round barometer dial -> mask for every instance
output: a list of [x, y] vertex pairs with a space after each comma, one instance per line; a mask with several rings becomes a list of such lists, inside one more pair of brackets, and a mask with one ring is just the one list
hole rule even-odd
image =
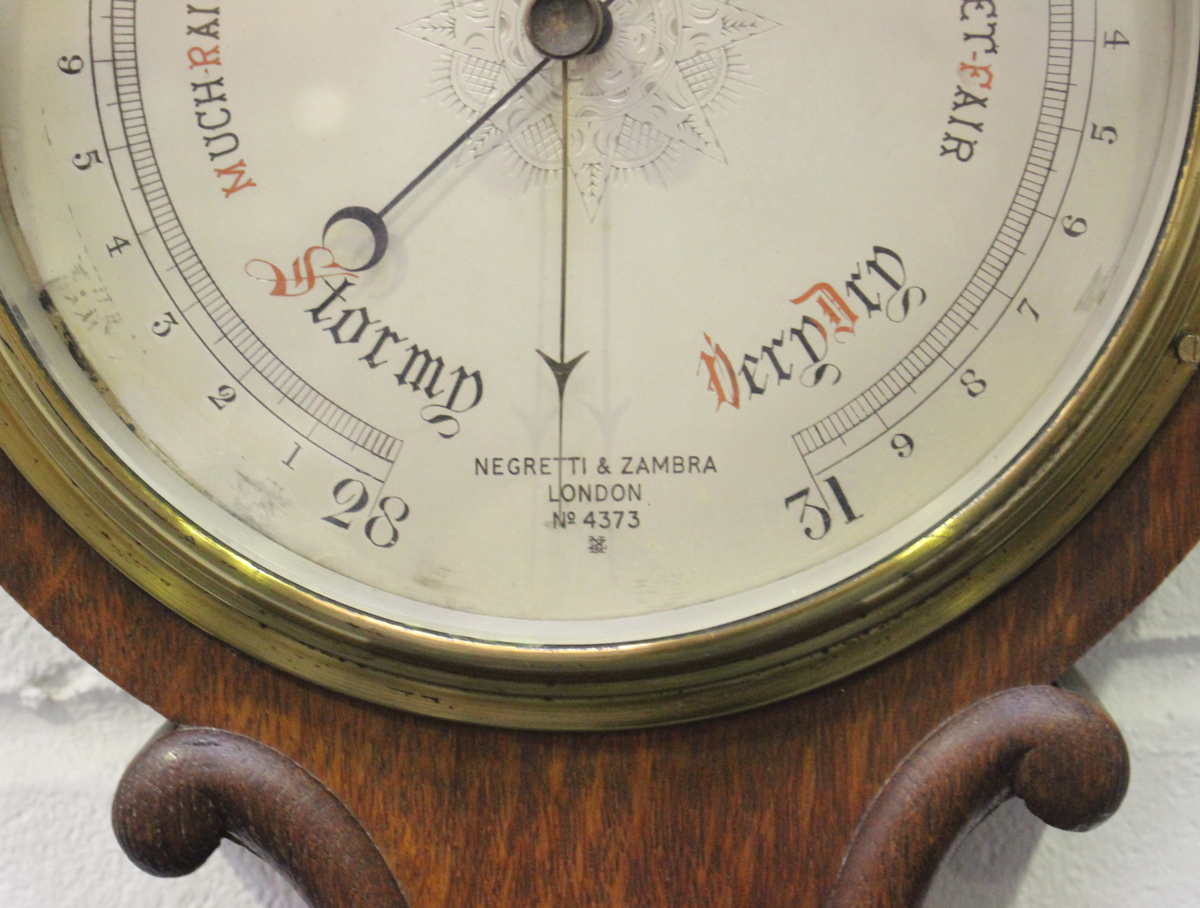
[[2, 443], [60, 512], [137, 581], [203, 628], [276, 665], [363, 698], [452, 718], [537, 727], [597, 727], [680, 720], [759, 704], [834, 679], [902, 647], [975, 603], [1038, 556], [1103, 493], [1187, 378], [1174, 345], [1194, 314], [1186, 266], [1196, 220], [1191, 155], [1200, 1], [1188, 0], [418, 0], [182, 2], [1, 0], [0, 143], [4, 174]]

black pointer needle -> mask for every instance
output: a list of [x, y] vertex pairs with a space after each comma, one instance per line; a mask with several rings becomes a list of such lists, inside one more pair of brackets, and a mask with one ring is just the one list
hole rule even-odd
[[374, 243], [373, 254], [362, 267], [346, 269], [355, 272], [367, 271], [381, 261], [388, 248], [389, 234], [383, 218], [461, 146], [504, 105], [542, 71], [552, 59], [565, 59], [596, 51], [606, 41], [611, 28], [611, 17], [607, 11], [612, 0], [535, 0], [527, 10], [525, 28], [534, 46], [546, 56], [474, 122], [388, 203], [378, 212], [360, 205], [341, 209], [328, 220], [323, 230], [323, 240], [334, 225], [344, 220], [353, 220], [362, 223], [371, 232]]
[[366, 226], [371, 233], [374, 241], [374, 251], [367, 263], [357, 268], [347, 268], [351, 271], [360, 272], [369, 270], [381, 261], [388, 248], [389, 234], [383, 218], [393, 209], [461, 146], [506, 103], [519, 92], [551, 62], [552, 57], [546, 57], [535, 66], [474, 122], [423, 170], [389, 202], [377, 212], [363, 206], [352, 206], [341, 209], [328, 220], [323, 230], [323, 240], [334, 225], [345, 220], [355, 220]]

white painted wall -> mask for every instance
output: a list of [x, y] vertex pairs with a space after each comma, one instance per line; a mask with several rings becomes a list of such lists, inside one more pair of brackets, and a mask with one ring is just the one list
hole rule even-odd
[[112, 832], [109, 817], [112, 795], [127, 764], [165, 720], [150, 708], [133, 699], [71, 653], [0, 591], [0, 908], [266, 908], [303, 908], [304, 904], [272, 870], [248, 852], [227, 841], [200, 871], [185, 878], [164, 880], [148, 876], [134, 867], [121, 851]]
[[[1196, 551], [1143, 606], [1080, 664], [1081, 670], [1122, 727], [1131, 750], [1134, 777], [1123, 808], [1109, 823], [1088, 834], [1073, 834], [1045, 828], [1018, 803], [1006, 805], [969, 837], [941, 870], [926, 908], [1143, 908], [1200, 906], [1200, 550]], [[160, 880], [142, 874], [125, 859], [112, 835], [108, 815], [113, 791], [127, 763], [161, 724], [162, 718], [115, 687], [46, 633], [0, 591], [0, 908], [301, 908], [302, 903], [276, 874], [251, 855], [228, 842], [200, 872], [179, 880]]]

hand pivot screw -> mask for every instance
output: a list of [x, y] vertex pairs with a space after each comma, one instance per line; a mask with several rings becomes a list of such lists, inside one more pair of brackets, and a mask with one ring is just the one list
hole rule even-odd
[[611, 31], [611, 17], [606, 7], [597, 0], [534, 0], [526, 10], [525, 24], [528, 37], [539, 52], [556, 59], [567, 59], [595, 52], [601, 48]]

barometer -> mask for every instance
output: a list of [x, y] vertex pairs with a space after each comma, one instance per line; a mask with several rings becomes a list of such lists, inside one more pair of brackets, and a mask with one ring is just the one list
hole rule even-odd
[[355, 697], [450, 719], [533, 728], [609, 728], [707, 717], [776, 700], [850, 674], [932, 632], [1023, 571], [1098, 500], [1166, 413], [1196, 360], [1194, 121], [1200, 1], [1190, 0], [417, 0], [0, 1], [0, 130], [5, 228], [0, 244], [0, 444], [66, 520], [137, 583], [204, 630], [266, 662]]

